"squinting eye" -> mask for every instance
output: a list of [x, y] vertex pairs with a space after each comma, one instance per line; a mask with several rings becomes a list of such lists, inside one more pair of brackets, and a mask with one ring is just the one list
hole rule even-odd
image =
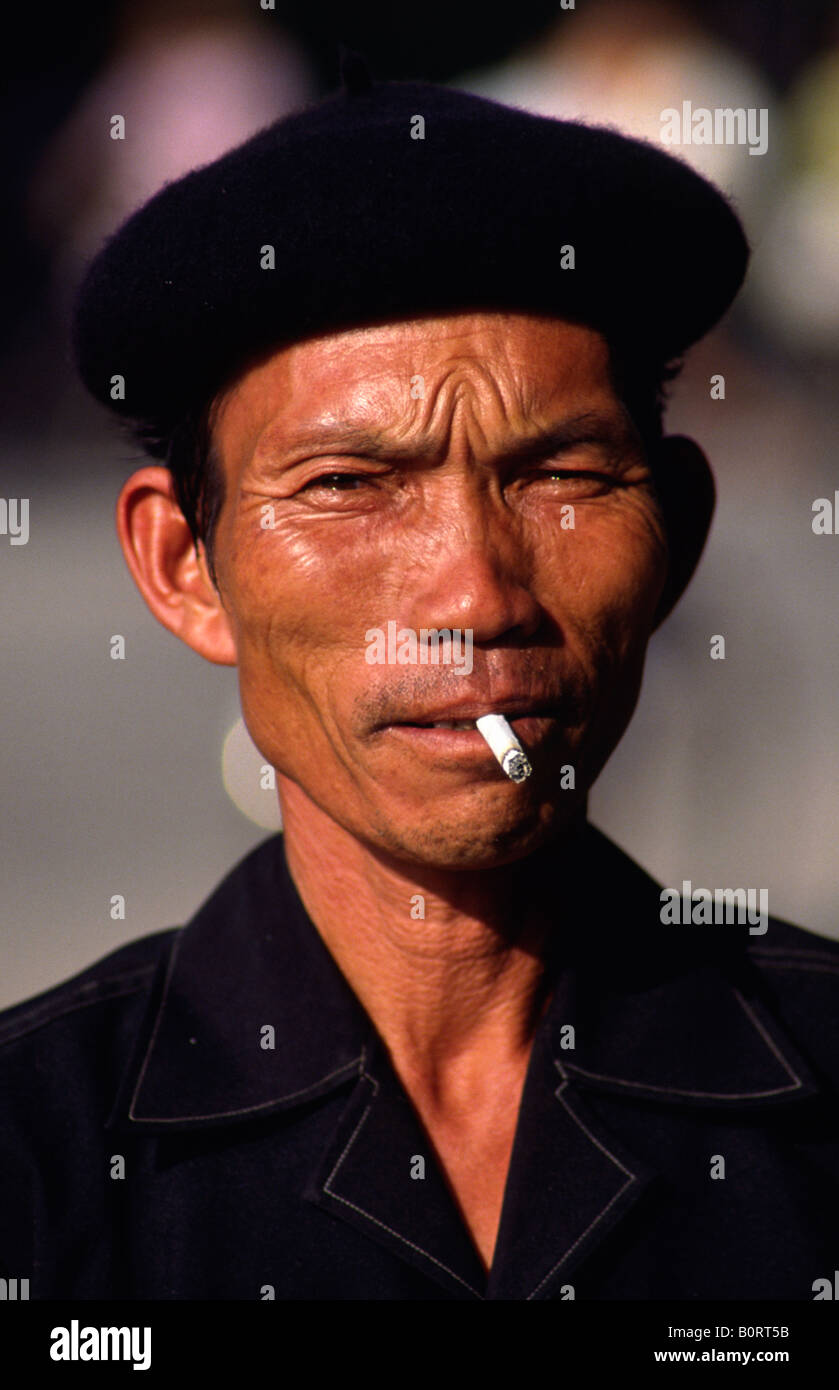
[[537, 472], [537, 477], [563, 482], [571, 481], [607, 483], [615, 482], [612, 478], [602, 473], [592, 470], [566, 469], [542, 469]]
[[348, 473], [333, 473], [319, 476], [311, 480], [299, 490], [304, 491], [317, 487], [323, 487], [329, 490], [339, 491], [348, 490], [354, 490], [352, 485], [366, 482], [366, 476]]

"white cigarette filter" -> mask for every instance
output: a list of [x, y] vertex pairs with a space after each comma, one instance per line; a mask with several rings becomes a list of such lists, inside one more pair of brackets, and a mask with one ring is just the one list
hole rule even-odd
[[477, 719], [476, 726], [486, 742], [507, 777], [516, 783], [521, 782], [531, 775], [532, 768], [523, 748], [509, 724], [503, 716], [496, 714], [487, 714]]

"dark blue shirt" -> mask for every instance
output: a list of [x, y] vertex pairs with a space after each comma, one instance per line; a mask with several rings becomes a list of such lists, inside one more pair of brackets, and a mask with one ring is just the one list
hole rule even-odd
[[839, 1249], [839, 944], [772, 919], [763, 937], [733, 926], [662, 925], [658, 885], [591, 827], [584, 833], [574, 886], [556, 882], [557, 941], [548, 966], [551, 996], [535, 1040], [524, 1089], [492, 1270], [486, 1276], [433, 1150], [375, 1029], [308, 918], [287, 870], [281, 836], [270, 838], [233, 870], [189, 924], [130, 943], [64, 984], [0, 1015], [0, 1276], [30, 1280], [30, 1298], [471, 1300], [478, 1299], [813, 1299], [813, 1281], [833, 1274]]

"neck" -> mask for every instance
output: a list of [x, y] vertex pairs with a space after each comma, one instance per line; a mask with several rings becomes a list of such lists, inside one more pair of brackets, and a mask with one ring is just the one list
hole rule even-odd
[[449, 1084], [460, 1090], [489, 1057], [499, 1066], [525, 1061], [547, 1001], [545, 958], [555, 916], [544, 911], [540, 886], [549, 870], [554, 879], [564, 857], [573, 852], [574, 833], [565, 844], [553, 843], [522, 861], [491, 869], [454, 871], [402, 861], [365, 845], [315, 806], [296, 785], [283, 780], [281, 799], [286, 859], [301, 900], [331, 953], [387, 1045], [400, 1073], [437, 1098]]

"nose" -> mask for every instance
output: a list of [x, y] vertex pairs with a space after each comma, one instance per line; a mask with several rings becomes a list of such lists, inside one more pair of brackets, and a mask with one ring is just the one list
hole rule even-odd
[[467, 483], [441, 497], [422, 531], [419, 558], [404, 574], [412, 627], [472, 629], [474, 643], [494, 643], [503, 638], [521, 642], [535, 635], [545, 614], [532, 591], [533, 560], [532, 541], [522, 521], [491, 489]]

